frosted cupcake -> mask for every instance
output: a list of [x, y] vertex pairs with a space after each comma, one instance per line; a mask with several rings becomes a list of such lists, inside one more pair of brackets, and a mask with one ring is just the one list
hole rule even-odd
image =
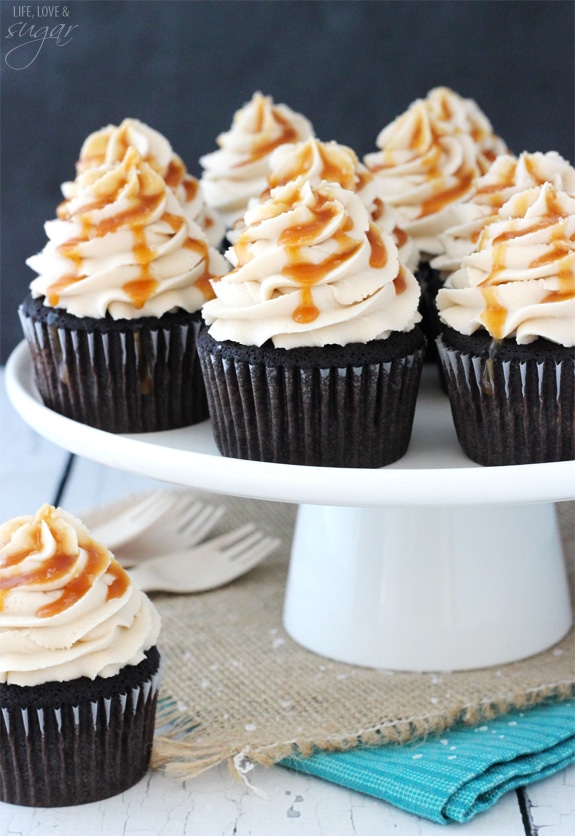
[[224, 258], [208, 244], [201, 227], [186, 218], [178, 200], [159, 175], [130, 147], [120, 163], [90, 168], [76, 177], [72, 195], [58, 209], [58, 218], [44, 225], [49, 241], [41, 253], [28, 259], [27, 264], [38, 273], [19, 311], [24, 332], [31, 350], [36, 384], [45, 404], [63, 415], [110, 432], [129, 433], [172, 429], [205, 420], [208, 413], [203, 381], [196, 354], [196, 337], [202, 323], [201, 306], [212, 294], [209, 279], [230, 269]]
[[475, 252], [463, 258], [461, 268], [452, 274], [436, 299], [442, 326], [438, 346], [458, 437], [464, 451], [472, 460], [485, 465], [521, 464], [575, 459], [575, 248], [575, 198], [547, 183], [514, 195], [500, 208], [497, 218], [484, 227]]
[[[455, 270], [459, 269], [463, 258], [475, 251], [484, 226], [499, 219], [498, 211], [513, 195], [549, 181], [557, 189], [575, 196], [575, 168], [556, 152], [536, 153], [524, 152], [517, 157], [507, 154], [499, 156], [492, 164], [486, 173], [475, 181], [472, 193], [465, 201], [453, 208], [457, 223], [439, 235], [445, 252], [431, 261], [431, 267], [440, 275], [435, 289], [436, 293]], [[430, 295], [427, 313], [428, 320], [434, 319], [434, 337], [439, 333], [440, 327], [435, 306], [435, 298]]]
[[269, 158], [274, 149], [283, 144], [297, 142], [314, 135], [312, 124], [302, 115], [293, 111], [286, 104], [274, 104], [272, 97], [256, 92], [250, 101], [235, 113], [229, 130], [219, 135], [216, 140], [219, 149], [200, 158], [200, 163], [204, 170], [200, 180], [207, 203], [223, 217], [227, 227], [231, 228], [237, 220], [241, 219], [251, 198], [257, 197], [266, 189], [269, 170]]
[[417, 308], [420, 290], [414, 275], [400, 262], [396, 244], [371, 221], [363, 201], [355, 193], [324, 181], [315, 187], [303, 177], [273, 190], [269, 200], [252, 207], [245, 215], [246, 227], [227, 254], [235, 269], [213, 283], [215, 298], [204, 305], [205, 328], [198, 341], [216, 443], [223, 455], [265, 461], [322, 466], [353, 467], [381, 467], [403, 456], [409, 442], [426, 338], [417, 326], [420, 317]]
[[145, 594], [131, 583], [130, 578], [105, 547], [95, 542], [81, 522], [62, 510], [45, 504], [35, 515], [15, 518], [0, 527], [0, 800], [14, 804], [43, 807], [75, 805], [100, 800], [124, 791], [142, 778], [148, 769], [152, 746], [161, 659], [156, 645], [161, 619]]
[[[221, 243], [225, 232], [223, 220], [215, 210], [206, 204], [199, 181], [188, 172], [183, 161], [174, 151], [170, 143], [162, 134], [136, 119], [126, 117], [119, 126], [109, 125], [89, 135], [83, 143], [76, 166], [77, 175], [91, 168], [118, 163], [122, 161], [129, 147], [135, 148], [143, 160], [164, 179], [166, 183], [174, 192], [182, 207], [186, 219], [193, 222], [201, 227], [210, 245], [217, 248]], [[76, 184], [69, 182], [62, 185], [64, 197], [69, 198], [75, 195]]]

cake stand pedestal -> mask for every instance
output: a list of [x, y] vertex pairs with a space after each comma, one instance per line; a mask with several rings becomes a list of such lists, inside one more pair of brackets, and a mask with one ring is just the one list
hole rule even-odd
[[407, 671], [468, 669], [503, 664], [538, 653], [559, 641], [573, 624], [569, 590], [553, 503], [575, 498], [575, 462], [483, 468], [468, 461], [457, 444], [447, 400], [439, 388], [435, 368], [425, 368], [418, 400], [412, 439], [407, 455], [399, 462], [378, 470], [309, 467], [253, 462], [222, 457], [215, 446], [209, 422], [169, 432], [117, 436], [72, 421], [44, 407], [34, 385], [28, 348], [21, 342], [6, 365], [6, 385], [11, 402], [26, 422], [42, 435], [71, 452], [123, 470], [206, 491], [299, 504], [285, 600], [284, 625], [292, 637], [303, 646], [322, 655], [352, 664]]
[[542, 651], [563, 637], [571, 625], [571, 611], [564, 560], [552, 503], [529, 506], [405, 507], [365, 508], [301, 505], [298, 514], [285, 599], [284, 624], [291, 637], [302, 645], [322, 655], [353, 664], [408, 671], [468, 669], [507, 663]]

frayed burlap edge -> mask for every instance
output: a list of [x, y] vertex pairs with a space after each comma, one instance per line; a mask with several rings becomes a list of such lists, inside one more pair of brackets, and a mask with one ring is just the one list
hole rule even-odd
[[[283, 631], [282, 606], [296, 507], [289, 505], [226, 497], [220, 500], [228, 507], [221, 528], [228, 529], [248, 518], [283, 540], [281, 551], [234, 584], [199, 596], [160, 596], [155, 600], [163, 619], [162, 637], [166, 668], [159, 704], [151, 766], [180, 781], [190, 779], [226, 761], [233, 775], [244, 780], [254, 764], [269, 766], [293, 756], [307, 757], [316, 750], [343, 751], [360, 746], [410, 744], [458, 725], [474, 726], [510, 712], [525, 710], [546, 702], [569, 700], [575, 695], [574, 630], [554, 647], [532, 658], [496, 668], [452, 673], [403, 673], [365, 669], [327, 660], [300, 647]], [[561, 503], [557, 508], [570, 577], [575, 563], [575, 503]]]
[[420, 741], [431, 735], [438, 735], [455, 726], [475, 726], [511, 712], [525, 710], [549, 702], [565, 701], [575, 696], [574, 682], [563, 682], [549, 685], [525, 694], [517, 694], [511, 699], [505, 697], [477, 705], [469, 705], [452, 712], [391, 721], [387, 723], [358, 731], [355, 736], [332, 737], [316, 737], [313, 741], [297, 739], [256, 747], [248, 743], [242, 747], [222, 744], [203, 745], [194, 743], [194, 737], [198, 730], [186, 731], [189, 721], [182, 720], [178, 711], [171, 703], [159, 711], [159, 723], [173, 726], [168, 734], [160, 734], [155, 739], [151, 767], [162, 771], [170, 777], [186, 781], [226, 762], [233, 776], [242, 779], [254, 764], [266, 767], [274, 765], [289, 757], [308, 757], [317, 751], [337, 752], [356, 748], [395, 744], [404, 744]]

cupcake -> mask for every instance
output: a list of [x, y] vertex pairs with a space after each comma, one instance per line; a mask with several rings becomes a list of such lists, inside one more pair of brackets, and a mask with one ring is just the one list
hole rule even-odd
[[58, 208], [58, 218], [45, 224], [48, 242], [43, 251], [26, 262], [37, 274], [19, 311], [24, 333], [30, 347], [36, 384], [45, 405], [74, 420], [117, 434], [174, 429], [207, 419], [208, 413], [205, 391], [196, 353], [196, 337], [202, 323], [201, 306], [212, 293], [209, 278], [230, 269], [222, 255], [209, 246], [200, 226], [185, 218], [180, 203], [159, 174], [130, 146], [121, 162], [87, 169], [76, 178], [71, 194]]
[[[272, 189], [295, 180], [301, 176], [317, 185], [322, 181], [334, 182], [348, 190], [355, 191], [365, 204], [371, 219], [382, 231], [392, 235], [399, 251], [400, 260], [413, 271], [417, 268], [418, 253], [413, 241], [398, 225], [396, 212], [379, 198], [375, 177], [360, 161], [352, 149], [333, 141], [323, 142], [313, 136], [301, 142], [281, 145], [271, 154], [269, 162], [270, 171], [267, 178], [267, 186], [257, 200], [261, 201], [269, 198]], [[244, 223], [239, 221], [227, 237], [233, 242], [240, 234]], [[257, 201], [253, 198], [248, 205], [253, 206]]]
[[[79, 158], [76, 164], [76, 171], [79, 175], [90, 168], [118, 163], [122, 161], [128, 148], [132, 147], [136, 149], [144, 161], [150, 165], [165, 181], [175, 194], [181, 204], [186, 219], [193, 222], [201, 227], [210, 245], [219, 248], [225, 232], [223, 220], [215, 210], [207, 206], [202, 191], [199, 180], [191, 175], [180, 157], [174, 152], [170, 143], [162, 134], [136, 119], [126, 117], [119, 126], [109, 125], [89, 135], [82, 145]], [[74, 196], [76, 183], [63, 183], [62, 188], [65, 199]]]
[[417, 276], [422, 286], [423, 326], [427, 333], [427, 292], [433, 298], [437, 289], [438, 274], [430, 267], [430, 260], [444, 251], [440, 234], [457, 222], [455, 207], [471, 195], [475, 179], [483, 174], [497, 155], [507, 150], [504, 142], [494, 134], [490, 123], [474, 101], [460, 96], [445, 86], [431, 89], [425, 98], [414, 101], [404, 113], [382, 129], [376, 140], [378, 151], [365, 155], [364, 163], [375, 176], [383, 202], [392, 206], [398, 212], [398, 225], [415, 241], [419, 254]]
[[[498, 210], [515, 194], [547, 182], [575, 197], [575, 168], [558, 153], [552, 151], [545, 153], [522, 153], [517, 157], [507, 154], [498, 156], [486, 173], [475, 181], [472, 193], [465, 201], [453, 208], [457, 222], [439, 236], [443, 246], [443, 254], [432, 259], [431, 266], [439, 275], [440, 280], [437, 284], [436, 291], [447, 281], [449, 276], [461, 266], [462, 259], [474, 251], [484, 226], [498, 219]], [[430, 311], [435, 311], [435, 337], [439, 332], [440, 328], [433, 297], [430, 301]]]
[[463, 258], [461, 268], [453, 273], [436, 297], [442, 330], [437, 342], [458, 439], [466, 455], [481, 465], [503, 465], [571, 460], [575, 458], [575, 237], [575, 198], [547, 183], [513, 195], [482, 230], [475, 252]]
[[216, 297], [203, 306], [206, 325], [197, 343], [203, 369], [216, 444], [224, 456], [264, 461], [319, 466], [377, 468], [395, 461], [407, 452], [425, 344], [417, 309], [420, 290], [414, 275], [400, 262], [395, 242], [372, 222], [363, 201], [353, 192], [322, 180], [317, 186], [302, 177], [272, 190], [269, 200], [256, 205], [245, 214], [246, 227], [227, 254], [235, 269], [212, 283]]
[[0, 800], [14, 804], [42, 807], [74, 805], [101, 800], [126, 790], [142, 778], [148, 769], [152, 746], [161, 660], [156, 644], [161, 623], [155, 608], [103, 545], [95, 542], [81, 522], [61, 509], [45, 505], [34, 515], [20, 517], [0, 525]]
[[216, 140], [220, 149], [199, 158], [203, 171], [200, 181], [207, 204], [218, 212], [223, 218], [227, 227], [231, 229], [236, 221], [241, 220], [251, 198], [259, 196], [266, 187], [270, 155], [274, 149], [283, 144], [296, 142], [314, 135], [312, 124], [302, 115], [294, 112], [286, 104], [274, 104], [272, 97], [256, 92], [250, 101], [235, 113], [229, 130], [219, 135]]

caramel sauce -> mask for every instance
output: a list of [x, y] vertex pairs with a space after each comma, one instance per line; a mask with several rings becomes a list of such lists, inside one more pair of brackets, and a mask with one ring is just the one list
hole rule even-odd
[[50, 285], [46, 290], [46, 297], [50, 306], [56, 307], [59, 303], [62, 291], [76, 282], [81, 280], [86, 277], [84, 275], [66, 274]]
[[328, 203], [313, 210], [313, 218], [306, 224], [299, 224], [283, 230], [279, 237], [279, 244], [287, 246], [304, 246], [312, 244], [326, 227], [338, 213], [337, 207], [333, 204]]
[[393, 230], [393, 237], [397, 246], [399, 249], [405, 245], [409, 239], [408, 234], [401, 228], [396, 226]]
[[301, 323], [309, 323], [315, 320], [319, 314], [319, 310], [313, 301], [312, 292], [312, 287], [329, 273], [350, 258], [362, 244], [349, 238], [342, 233], [340, 241], [345, 238], [349, 243], [346, 249], [330, 256], [317, 264], [300, 261], [300, 252], [298, 247], [287, 247], [289, 263], [283, 267], [281, 272], [300, 284], [300, 303], [292, 315], [295, 321]]
[[163, 178], [165, 182], [170, 188], [174, 189], [183, 181], [187, 192], [188, 185], [186, 175], [186, 168], [183, 162], [177, 158], [172, 158], [165, 173]]
[[[298, 134], [295, 128], [291, 125], [287, 119], [274, 109], [274, 114], [276, 121], [281, 126], [281, 132], [279, 136], [274, 139], [262, 142], [258, 147], [254, 148], [247, 159], [237, 163], [235, 167], [238, 168], [252, 163], [267, 156], [273, 150], [280, 145], [287, 143], [292, 143], [296, 142], [298, 138]], [[263, 118], [263, 102], [259, 106], [258, 126], [256, 132], [262, 130]]]
[[301, 288], [300, 303], [293, 313], [292, 316], [295, 321], [301, 324], [307, 324], [314, 321], [318, 317], [320, 312], [314, 302], [310, 286], [305, 286]]
[[480, 287], [485, 287], [497, 283], [497, 278], [505, 268], [505, 254], [506, 250], [505, 246], [494, 244], [492, 252], [492, 267], [491, 271], [479, 284]]
[[139, 310], [143, 308], [149, 298], [153, 295], [159, 284], [157, 280], [152, 278], [140, 278], [126, 282], [122, 285], [122, 289], [129, 297], [135, 309]]
[[209, 271], [209, 247], [207, 242], [188, 237], [184, 244], [184, 248], [189, 249], [199, 254], [204, 264], [204, 271], [195, 281], [195, 285], [203, 295], [206, 300], [212, 299], [215, 295], [210, 280], [214, 278]]
[[471, 171], [467, 171], [462, 173], [457, 184], [448, 189], [439, 192], [423, 202], [418, 218], [420, 219], [429, 215], [434, 214], [453, 202], [462, 199], [471, 187], [475, 174]]
[[386, 265], [388, 258], [387, 250], [382, 239], [380, 230], [372, 223], [371, 223], [367, 232], [367, 237], [370, 245], [371, 251], [369, 263], [372, 268], [381, 269]]
[[393, 281], [394, 286], [396, 295], [400, 295], [407, 290], [407, 283], [404, 272], [401, 267], [398, 274]]
[[199, 181], [191, 177], [187, 177], [183, 182], [186, 198], [186, 202], [190, 202], [194, 200], [198, 192], [199, 188]]
[[509, 230], [501, 233], [493, 239], [494, 245], [503, 243], [513, 239], [532, 234], [545, 229], [558, 223], [563, 218], [553, 217], [546, 217], [540, 219], [531, 225], [522, 229], [517, 228], [513, 225]]
[[374, 207], [371, 216], [373, 221], [376, 222], [384, 215], [385, 207], [383, 202], [380, 198], [376, 198], [373, 202]]
[[506, 308], [499, 303], [496, 288], [486, 287], [482, 289], [485, 302], [485, 310], [480, 314], [479, 318], [491, 335], [496, 339], [502, 339], [504, 335], [504, 328], [508, 312]]
[[[107, 590], [106, 601], [122, 596], [129, 587], [130, 579], [124, 569], [115, 561], [110, 559], [110, 554], [106, 548], [90, 541], [78, 544], [86, 551], [86, 562], [81, 574], [74, 577], [63, 587], [58, 598], [38, 609], [35, 615], [39, 618], [51, 617], [60, 613], [72, 606], [88, 592], [99, 577], [105, 573], [111, 574], [113, 580]], [[0, 611], [9, 590], [19, 586], [33, 586], [56, 582], [71, 572], [78, 561], [77, 553], [67, 554], [61, 550], [64, 546], [53, 531], [56, 542], [56, 552], [33, 569], [16, 575], [0, 578]], [[27, 548], [8, 557], [3, 558], [2, 563], [4, 567], [16, 566], [41, 548], [41, 535], [39, 527], [34, 533], [34, 538]]]

